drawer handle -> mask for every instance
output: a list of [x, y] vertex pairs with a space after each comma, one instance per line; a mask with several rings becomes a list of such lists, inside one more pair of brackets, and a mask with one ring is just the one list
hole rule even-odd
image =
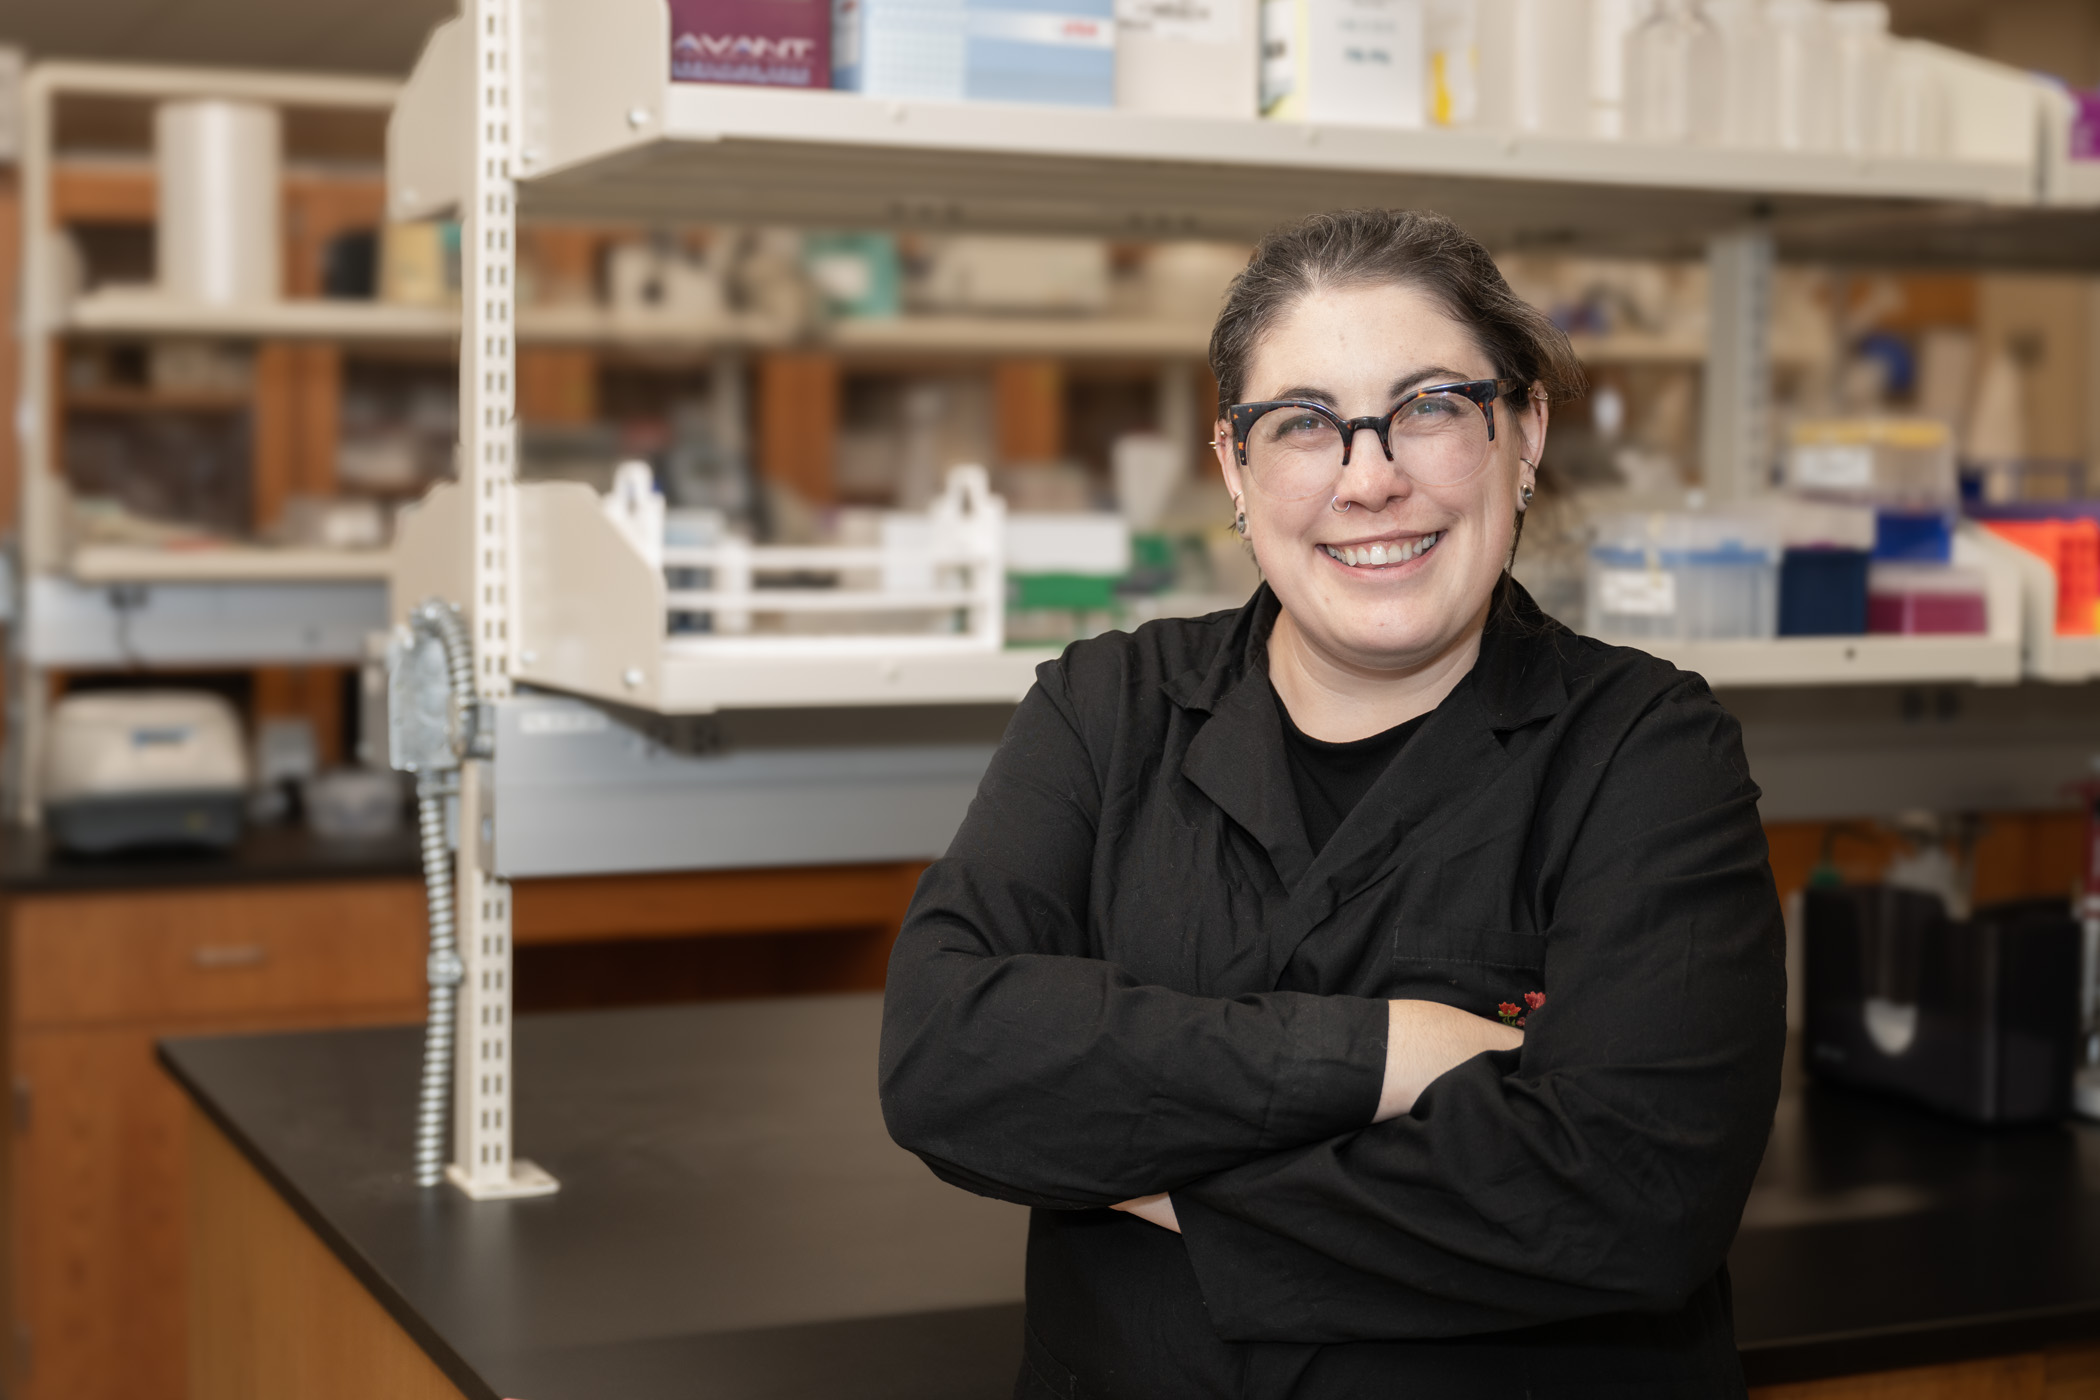
[[260, 945], [241, 945], [204, 946], [192, 950], [191, 960], [198, 969], [208, 971], [254, 967], [263, 964], [267, 957], [266, 949]]

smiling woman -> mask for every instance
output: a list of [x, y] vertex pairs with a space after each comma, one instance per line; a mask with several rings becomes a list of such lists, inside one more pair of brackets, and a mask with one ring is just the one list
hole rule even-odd
[[1517, 1383], [1529, 1394], [1741, 1395], [1723, 1261], [1771, 1124], [1784, 1031], [1781, 922], [1737, 727], [1698, 679], [1638, 652], [1578, 638], [1544, 616], [1508, 575], [1554, 401], [1580, 386], [1565, 337], [1510, 292], [1484, 248], [1435, 214], [1362, 211], [1322, 215], [1271, 235], [1230, 290], [1210, 351], [1221, 394], [1214, 447], [1265, 584], [1243, 609], [1080, 642], [1039, 671], [948, 854], [923, 880], [890, 964], [880, 1085], [891, 1133], [951, 1183], [1032, 1206], [1024, 1396], [1466, 1396]]

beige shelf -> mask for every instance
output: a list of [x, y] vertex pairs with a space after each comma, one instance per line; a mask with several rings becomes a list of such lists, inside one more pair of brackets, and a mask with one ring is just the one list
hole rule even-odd
[[[733, 315], [706, 321], [688, 321], [669, 316], [624, 316], [597, 305], [522, 306], [517, 314], [520, 343], [548, 343], [610, 348], [652, 348], [761, 347], [787, 345], [801, 338], [801, 327], [793, 321], [753, 315]], [[451, 334], [459, 333], [455, 319]]]
[[843, 353], [1010, 354], [1201, 357], [1208, 351], [1210, 324], [1135, 317], [1071, 316], [915, 315], [883, 319], [843, 320], [829, 324], [822, 341]]
[[84, 583], [268, 583], [384, 581], [391, 575], [392, 551], [384, 549], [341, 550], [241, 545], [158, 548], [142, 546], [88, 545], [74, 551], [68, 571], [74, 580]]
[[354, 341], [403, 341], [456, 339], [459, 333], [458, 313], [447, 309], [401, 306], [374, 301], [302, 300], [222, 306], [179, 301], [153, 291], [107, 290], [80, 297], [65, 313], [62, 328], [75, 333], [275, 339], [324, 339]]
[[[1694, 366], [1704, 364], [1708, 354], [1705, 340], [1686, 336], [1632, 332], [1617, 332], [1605, 335], [1574, 335], [1569, 338], [1577, 356], [1585, 363], [1595, 365], [1652, 366]], [[1831, 357], [1828, 346], [1790, 341], [1775, 341], [1770, 348], [1773, 363], [1794, 367], [1826, 364]]]
[[2020, 642], [1983, 636], [1859, 636], [1851, 637], [1792, 637], [1736, 641], [1626, 641], [1703, 677], [1715, 688], [1924, 683], [2012, 684], [2020, 679], [2022, 670]]

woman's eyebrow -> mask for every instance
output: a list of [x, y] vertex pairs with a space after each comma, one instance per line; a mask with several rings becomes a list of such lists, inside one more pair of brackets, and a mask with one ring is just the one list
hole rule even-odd
[[[1443, 366], [1431, 366], [1412, 371], [1393, 381], [1387, 395], [1396, 400], [1417, 386], [1431, 382], [1464, 382], [1470, 377], [1463, 372]], [[1318, 402], [1331, 407], [1338, 402], [1337, 396], [1325, 389], [1309, 385], [1298, 385], [1280, 391], [1267, 401], [1306, 400]]]
[[1429, 382], [1464, 382], [1470, 377], [1463, 372], [1441, 366], [1421, 369], [1395, 380], [1389, 388], [1389, 394], [1396, 399], [1416, 387]]

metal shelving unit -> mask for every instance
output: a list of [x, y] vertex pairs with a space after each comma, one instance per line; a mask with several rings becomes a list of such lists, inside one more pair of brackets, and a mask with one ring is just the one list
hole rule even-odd
[[[2090, 219], [2076, 184], [2041, 154], [2061, 100], [2020, 73], [1946, 53], [1939, 58], [1961, 145], [1952, 158], [1932, 161], [1672, 148], [1474, 132], [1415, 132], [941, 103], [672, 83], [665, 0], [593, 0], [593, 4], [463, 0], [461, 16], [437, 29], [402, 94], [389, 131], [389, 207], [394, 218], [461, 217], [467, 303], [462, 338], [462, 481], [431, 495], [403, 529], [391, 608], [397, 621], [432, 596], [459, 604], [472, 626], [475, 688], [494, 750], [461, 757], [458, 903], [466, 968], [452, 1179], [475, 1197], [545, 1188], [511, 1176], [507, 1076], [480, 1072], [508, 1060], [509, 876], [708, 863], [710, 853], [663, 841], [665, 829], [715, 830], [733, 847], [791, 808], [744, 794], [733, 833], [719, 801], [757, 751], [708, 759], [707, 729], [742, 711], [824, 707], [822, 713], [1012, 701], [1041, 655], [992, 646], [906, 647], [870, 638], [824, 650], [712, 637], [698, 645], [666, 631], [666, 565], [614, 525], [590, 493], [515, 482], [515, 225], [524, 216], [1084, 233], [1139, 238], [1248, 238], [1297, 211], [1370, 202], [1437, 206], [1497, 245], [1712, 254], [1715, 314], [1707, 343], [1710, 481], [1743, 482], [1756, 459], [1771, 256], [1807, 245], [1867, 259], [1902, 255], [1890, 228], [1944, 231], [2012, 213], [2003, 236], [2018, 244], [2025, 214], [2050, 202], [2063, 219]], [[1793, 684], [1896, 679], [2014, 682], [2021, 669], [2017, 575], [2002, 569], [1995, 631], [1985, 639], [1854, 639], [1687, 649], [1680, 658], [1736, 683]], [[1075, 349], [1109, 344], [1099, 324], [1058, 338], [1044, 323], [924, 325], [906, 321], [834, 327], [838, 348]], [[1117, 327], [1133, 351], [1186, 355], [1200, 343], [1194, 327]], [[792, 758], [787, 788], [806, 797], [811, 772], [880, 784], [879, 767]], [[967, 762], [941, 780], [966, 796]], [[549, 812], [589, 840], [562, 841]]]

